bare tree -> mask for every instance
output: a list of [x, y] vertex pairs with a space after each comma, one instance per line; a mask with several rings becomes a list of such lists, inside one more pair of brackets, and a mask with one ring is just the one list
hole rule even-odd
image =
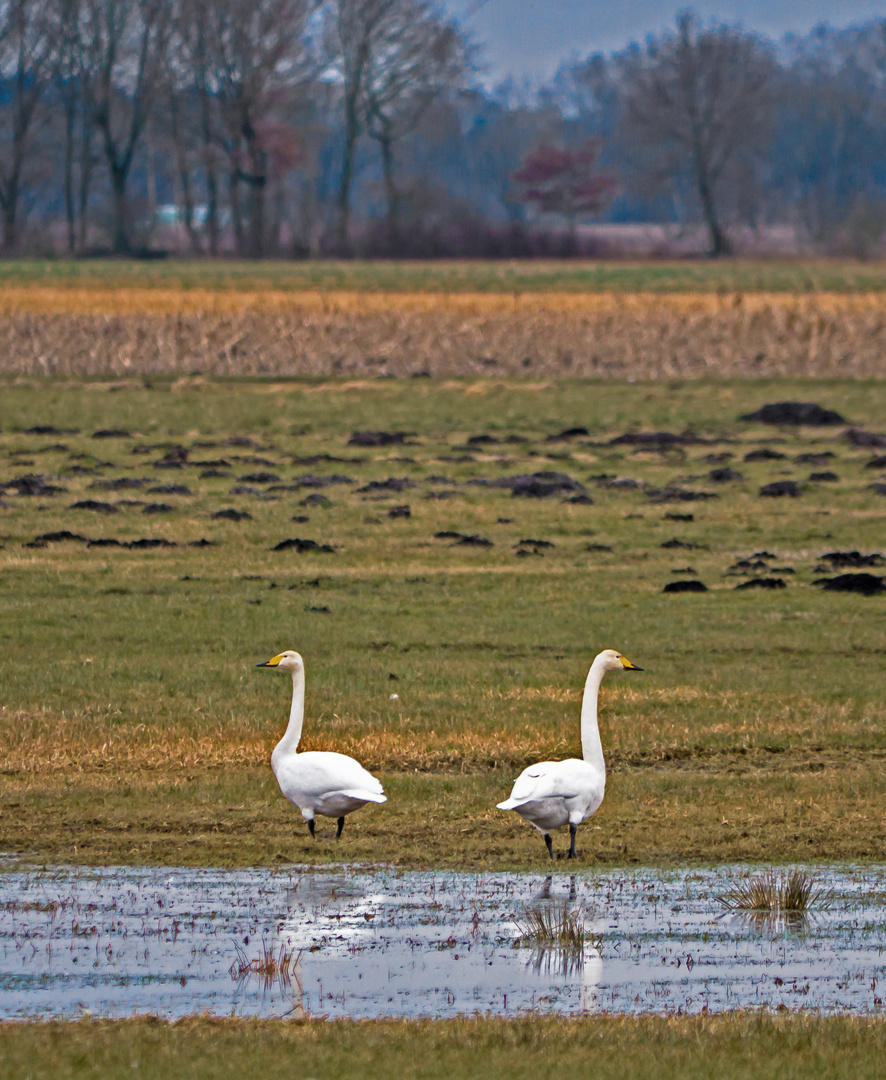
[[472, 65], [475, 51], [453, 19], [444, 16], [440, 8], [430, 0], [402, 0], [389, 8], [386, 15], [377, 25], [367, 59], [365, 78], [361, 96], [361, 108], [367, 132], [380, 146], [389, 222], [394, 223], [398, 217], [399, 197], [394, 176], [394, 144], [412, 130], [435, 99], [458, 84]]
[[398, 138], [413, 128], [432, 101], [460, 78], [472, 63], [473, 51], [465, 35], [434, 0], [333, 0], [330, 32], [331, 48], [341, 81], [344, 111], [344, 147], [338, 202], [338, 240], [344, 247], [348, 241], [351, 193], [356, 145], [361, 134], [367, 133], [379, 142], [390, 219], [397, 217], [398, 195], [394, 179], [393, 147]]
[[86, 53], [84, 88], [87, 104], [100, 135], [111, 184], [112, 200], [112, 247], [116, 254], [128, 254], [132, 247], [127, 202], [127, 187], [132, 164], [146, 125], [160, 95], [165, 53], [171, 25], [171, 0], [85, 0], [83, 35]]
[[51, 80], [53, 38], [48, 5], [42, 0], [5, 0], [0, 6], [0, 78], [6, 86], [8, 97], [0, 111], [0, 212], [2, 216], [2, 246], [4, 251], [12, 251], [17, 243], [17, 227], [19, 204], [37, 108]]
[[648, 187], [657, 192], [683, 184], [696, 200], [709, 235], [710, 255], [719, 256], [732, 252], [725, 225], [736, 192], [746, 194], [754, 179], [754, 167], [763, 157], [772, 134], [776, 63], [771, 46], [756, 36], [723, 24], [704, 29], [695, 13], [686, 10], [678, 15], [676, 30], [648, 40], [645, 50], [635, 46], [614, 57], [623, 111], [620, 135], [632, 152], [634, 170], [644, 174]]
[[319, 6], [318, 0], [204, 0], [206, 47], [209, 60], [209, 73], [205, 80], [208, 92], [216, 94], [229, 170], [229, 193], [238, 252], [257, 258], [264, 253], [267, 239], [266, 198], [268, 184], [275, 174], [291, 166], [297, 156], [295, 127], [289, 121], [294, 101], [320, 66], [311, 31], [313, 17]]

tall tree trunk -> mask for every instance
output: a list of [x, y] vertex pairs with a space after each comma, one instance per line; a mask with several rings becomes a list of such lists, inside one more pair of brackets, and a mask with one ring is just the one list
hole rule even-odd
[[350, 228], [350, 196], [353, 178], [356, 143], [359, 136], [359, 122], [357, 110], [358, 93], [354, 87], [348, 89], [345, 100], [345, 134], [343, 160], [338, 199], [338, 240], [342, 255], [348, 249]]
[[212, 256], [217, 257], [219, 250], [218, 181], [214, 162], [208, 159], [206, 164], [207, 228], [209, 250]]
[[244, 235], [240, 195], [240, 181], [237, 169], [235, 165], [231, 170], [229, 178], [229, 198], [235, 241], [236, 252], [241, 257], [244, 253]]
[[382, 159], [383, 176], [387, 202], [387, 218], [389, 226], [396, 226], [399, 216], [399, 194], [394, 179], [393, 142], [391, 132], [386, 128], [378, 137]]
[[64, 161], [64, 196], [67, 232], [67, 247], [70, 254], [74, 253], [76, 249], [76, 214], [74, 184], [74, 135], [76, 102], [72, 95], [66, 98], [65, 105], [65, 138]]
[[112, 250], [115, 255], [131, 255], [131, 244], [128, 230], [126, 194], [127, 171], [119, 167], [112, 167], [111, 174], [113, 223], [112, 228]]
[[733, 251], [732, 246], [720, 223], [716, 209], [712, 192], [704, 168], [698, 167], [697, 173], [698, 192], [703, 214], [709, 235], [710, 245], [709, 255], [714, 258], [731, 255]]
[[190, 167], [182, 136], [179, 106], [177, 96], [172, 94], [170, 104], [171, 128], [184, 210], [184, 222], [192, 252], [196, 254], [202, 254], [202, 245], [194, 223], [194, 212], [191, 182]]

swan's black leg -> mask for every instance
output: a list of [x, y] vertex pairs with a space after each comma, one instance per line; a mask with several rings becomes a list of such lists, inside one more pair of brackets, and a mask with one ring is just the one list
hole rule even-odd
[[313, 818], [308, 819], [307, 823], [310, 834], [312, 838], [315, 838], [315, 822]]
[[335, 839], [339, 839], [342, 834], [345, 822], [345, 818], [346, 817], [342, 816], [337, 819], [337, 829]]
[[544, 839], [551, 859], [555, 860], [556, 857], [553, 850], [552, 838], [548, 833], [544, 833]]
[[577, 825], [571, 822], [569, 826], [570, 830], [570, 846], [567, 858], [578, 858], [575, 846], [575, 843], [577, 831]]

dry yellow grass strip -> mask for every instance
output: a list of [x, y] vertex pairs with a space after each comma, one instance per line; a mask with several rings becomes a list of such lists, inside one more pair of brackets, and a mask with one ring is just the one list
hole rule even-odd
[[376, 374], [453, 376], [587, 376], [637, 379], [764, 376], [873, 377], [881, 375], [886, 339], [886, 299], [883, 295], [652, 293], [399, 294], [356, 292], [222, 292], [206, 290], [36, 288], [0, 288], [1, 373], [11, 375], [108, 375], [201, 373], [223, 375], [319, 376]]

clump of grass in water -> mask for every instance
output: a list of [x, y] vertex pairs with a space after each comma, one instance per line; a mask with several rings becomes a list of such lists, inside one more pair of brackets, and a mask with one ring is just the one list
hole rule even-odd
[[778, 873], [771, 869], [760, 874], [747, 878], [732, 885], [727, 891], [716, 898], [722, 905], [732, 910], [761, 912], [806, 913], [814, 907], [821, 909], [829, 906], [831, 899], [830, 891], [817, 886], [812, 876], [803, 870], [795, 870], [785, 873]]
[[296, 975], [296, 969], [301, 953], [281, 943], [277, 952], [263, 941], [260, 956], [250, 959], [241, 945], [235, 943], [236, 957], [229, 970], [232, 977], [242, 980], [256, 975], [267, 988], [276, 982], [284, 989], [289, 986]]
[[523, 918], [516, 921], [520, 935], [515, 944], [537, 948], [552, 947], [577, 951], [583, 948], [586, 938], [583, 911], [570, 908], [567, 901], [560, 904], [540, 905], [524, 908]]

